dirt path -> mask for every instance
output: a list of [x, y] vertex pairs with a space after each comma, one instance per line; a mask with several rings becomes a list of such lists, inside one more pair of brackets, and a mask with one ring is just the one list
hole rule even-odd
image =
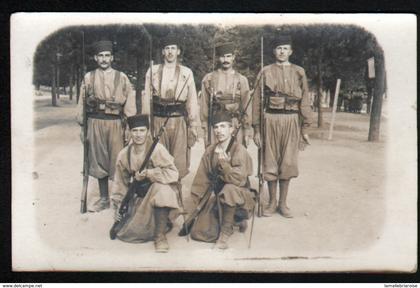
[[[385, 216], [383, 181], [385, 177], [385, 143], [370, 143], [366, 141], [369, 121], [368, 116], [346, 113], [338, 113], [336, 130], [332, 141], [325, 140], [328, 132], [327, 127], [321, 130], [315, 128], [311, 129], [312, 145], [300, 155], [300, 176], [291, 182], [290, 195], [288, 203], [295, 215], [294, 219], [286, 219], [278, 215], [268, 218], [256, 218], [251, 249], [247, 250], [249, 230], [244, 234], [236, 232], [231, 239], [231, 250], [220, 252], [212, 250], [212, 244], [193, 241], [178, 237], [177, 233], [182, 222], [179, 218], [173, 231], [168, 235], [171, 251], [165, 255], [158, 255], [153, 252], [153, 243], [131, 244], [109, 240], [108, 232], [112, 222], [112, 212], [108, 210], [97, 214], [89, 213], [82, 216], [79, 212], [81, 186], [82, 148], [79, 138], [79, 126], [74, 122], [75, 104], [63, 99], [59, 108], [50, 107], [47, 99], [35, 101], [35, 171], [33, 204], [37, 210], [37, 222], [39, 234], [46, 245], [66, 259], [59, 268], [112, 270], [141, 269], [170, 269], [253, 270], [293, 270], [294, 265], [302, 265], [301, 259], [317, 259], [320, 266], [325, 260], [338, 261], [353, 253], [366, 251], [377, 243], [381, 237]], [[189, 209], [189, 190], [194, 174], [190, 173], [184, 180], [184, 202]], [[199, 159], [204, 151], [202, 140], [192, 148], [192, 159]], [[90, 178], [89, 195], [97, 193], [96, 179]], [[255, 171], [257, 164], [257, 148], [252, 144], [249, 149], [254, 161]], [[196, 170], [199, 161], [194, 161], [190, 171]], [[257, 188], [257, 179], [252, 176], [252, 185]], [[325, 119], [330, 118], [329, 114], [325, 112]], [[266, 201], [266, 191], [262, 198]], [[316, 265], [307, 268], [313, 269]]]

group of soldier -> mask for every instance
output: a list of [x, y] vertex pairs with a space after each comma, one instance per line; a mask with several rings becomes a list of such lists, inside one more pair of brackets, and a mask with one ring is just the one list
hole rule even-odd
[[[202, 80], [201, 97], [198, 99], [192, 70], [178, 62], [181, 48], [176, 37], [168, 35], [161, 44], [163, 64], [151, 66], [145, 76], [145, 92], [141, 100], [141, 111], [136, 111], [135, 94], [127, 76], [123, 73], [112, 68], [113, 46], [111, 41], [100, 41], [95, 44], [94, 58], [98, 67], [85, 75], [81, 88], [82, 94], [78, 106], [78, 124], [87, 124], [89, 175], [98, 179], [100, 198], [91, 209], [93, 213], [112, 207], [116, 223], [123, 220], [115, 236], [122, 241], [138, 243], [154, 240], [156, 252], [167, 252], [169, 247], [165, 234], [171, 229], [176, 218], [183, 214], [184, 223], [179, 235], [188, 234], [197, 241], [216, 242], [216, 248], [228, 249], [228, 241], [236, 226], [243, 233], [247, 227], [247, 220], [252, 216], [257, 197], [255, 190], [251, 189], [249, 179], [253, 173], [252, 160], [247, 150], [249, 139], [253, 137], [255, 144], [263, 150], [262, 169], [264, 180], [268, 182], [269, 202], [263, 210], [263, 216], [270, 216], [276, 213], [288, 218], [293, 217], [286, 203], [290, 179], [298, 176], [298, 151], [310, 142], [306, 130], [310, 124], [310, 109], [307, 81], [304, 69], [289, 62], [289, 58], [293, 51], [291, 37], [287, 35], [278, 35], [272, 45], [276, 62], [262, 68], [252, 94], [246, 78], [233, 68], [235, 60], [235, 45], [229, 42], [219, 43], [215, 48], [220, 68], [206, 75]], [[182, 180], [189, 172], [191, 147], [197, 142], [199, 128], [204, 130], [205, 150], [194, 178], [190, 192], [194, 208], [189, 214], [184, 210], [182, 200]], [[133, 182], [148, 184], [143, 192], [135, 194], [129, 201], [126, 216], [121, 215], [121, 206]], [[110, 194], [108, 188], [108, 180], [113, 180]], [[152, 145], [157, 136], [160, 143]], [[277, 203], [277, 184], [280, 189]]]

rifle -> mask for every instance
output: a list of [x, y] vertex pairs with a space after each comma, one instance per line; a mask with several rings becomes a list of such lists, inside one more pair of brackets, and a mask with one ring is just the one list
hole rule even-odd
[[150, 105], [150, 129], [152, 137], [154, 137], [155, 134], [154, 129], [154, 117], [153, 112], [154, 114], [153, 107], [153, 75], [152, 70], [153, 66], [152, 49], [152, 39], [150, 35], [149, 36], [150, 49], [149, 54], [149, 66], [150, 76], [149, 74], [150, 80], [150, 85], [149, 89], [150, 93], [149, 97], [151, 98], [149, 99]]
[[83, 105], [83, 113], [82, 111], [83, 117], [83, 184], [81, 196], [81, 201], [80, 212], [83, 214], [87, 212], [87, 192], [89, 176], [89, 158], [88, 160], [89, 143], [87, 139], [88, 125], [87, 112], [86, 105], [87, 107], [87, 98], [86, 83], [84, 83], [84, 77], [86, 72], [85, 61], [84, 31], [82, 31], [82, 55], [83, 69], [82, 67], [83, 74], [83, 78], [82, 78], [84, 90]]
[[260, 120], [259, 118], [260, 124], [260, 144], [258, 148], [258, 171], [259, 185], [257, 197], [258, 209], [257, 211], [258, 217], [262, 217], [262, 212], [261, 201], [260, 197], [264, 187], [263, 171], [262, 173], [263, 168], [262, 166], [263, 164], [265, 151], [264, 147], [265, 147], [264, 143], [265, 139], [264, 113], [264, 105], [265, 107], [264, 98], [264, 91], [263, 68], [264, 63], [263, 60], [263, 35], [261, 38], [261, 69], [260, 84], [261, 92], [260, 90], [261, 95], [260, 100]]
[[[211, 143], [212, 129], [211, 130], [212, 125], [213, 113], [213, 102], [214, 92], [212, 87], [209, 95], [208, 112], [208, 116], [207, 135], [207, 145], [208, 147]], [[213, 42], [213, 50], [212, 69], [212, 75], [214, 74], [215, 64], [215, 45]]]
[[[184, 223], [178, 235], [183, 236], [188, 235], [188, 231], [190, 231], [193, 224], [196, 218], [207, 202], [210, 198], [212, 192], [215, 192], [217, 194], [221, 191], [224, 185], [223, 181], [218, 177], [211, 175], [211, 180], [210, 185], [208, 189], [204, 195], [200, 200], [197, 206]], [[243, 119], [250, 104], [255, 94], [256, 90], [254, 90], [245, 107], [240, 113], [238, 119], [238, 125], [232, 134], [231, 138], [225, 151], [227, 155], [232, 147], [242, 126]], [[219, 223], [221, 219], [220, 214], [221, 210], [219, 206]], [[219, 202], [217, 205], [220, 206]], [[258, 85], [258, 81], [256, 85]]]
[[[116, 238], [117, 234], [123, 227], [127, 221], [130, 216], [128, 212], [129, 208], [129, 204], [131, 200], [137, 193], [140, 197], [144, 197], [152, 184], [152, 182], [146, 178], [138, 182], [135, 178], [131, 183], [125, 196], [122, 201], [118, 212], [121, 216], [120, 220], [114, 222], [114, 223], [110, 230], [110, 237], [112, 241]], [[156, 146], [159, 141], [170, 118], [169, 115], [165, 120], [165, 121], [160, 128], [145, 156], [145, 158], [140, 167], [139, 172], [142, 172], [146, 168], [154, 150]], [[180, 96], [184, 90], [185, 86], [189, 79], [188, 77], [175, 101], [178, 102]]]

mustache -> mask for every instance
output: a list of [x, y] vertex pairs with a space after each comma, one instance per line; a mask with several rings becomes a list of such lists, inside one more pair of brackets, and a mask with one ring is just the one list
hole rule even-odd
[[223, 65], [228, 64], [230, 64], [230, 62], [226, 62], [226, 61], [222, 63]]

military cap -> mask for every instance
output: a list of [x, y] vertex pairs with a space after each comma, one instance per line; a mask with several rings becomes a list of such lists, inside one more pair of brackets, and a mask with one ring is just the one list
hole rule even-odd
[[234, 44], [231, 42], [227, 42], [225, 43], [224, 43], [216, 45], [215, 50], [217, 56], [222, 56], [226, 54], [233, 54], [234, 52]]
[[277, 35], [277, 36], [272, 42], [272, 48], [274, 49], [279, 46], [282, 45], [292, 45], [292, 40], [290, 35], [280, 34], [281, 35]]
[[146, 126], [148, 129], [149, 127], [149, 116], [145, 114], [138, 114], [140, 115], [136, 115], [128, 117], [127, 120], [129, 128], [132, 129], [137, 127]]
[[93, 45], [94, 49], [94, 55], [96, 55], [100, 53], [100, 52], [107, 51], [113, 52], [113, 45], [111, 41], [107, 40], [100, 40], [102, 41], [98, 41]]
[[175, 34], [171, 33], [168, 34], [168, 35], [164, 37], [161, 41], [161, 45], [162, 49], [166, 47], [166, 46], [173, 45], [177, 45], [179, 49], [179, 45], [180, 46], [178, 39]]
[[212, 120], [212, 124], [213, 126], [221, 122], [227, 122], [231, 123], [232, 119], [231, 113], [230, 113], [226, 111], [222, 111], [218, 110], [214, 115]]

